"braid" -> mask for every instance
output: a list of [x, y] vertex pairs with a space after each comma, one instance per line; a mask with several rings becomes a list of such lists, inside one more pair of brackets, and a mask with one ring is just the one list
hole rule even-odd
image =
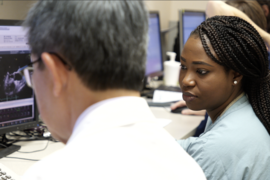
[[[264, 42], [259, 34], [254, 27], [242, 19], [232, 16], [216, 16], [206, 20], [191, 33], [191, 35], [199, 35], [204, 49], [206, 53], [211, 59], [217, 63], [235, 71], [243, 75], [243, 89], [246, 93], [253, 109], [255, 113], [270, 134], [270, 72], [268, 69], [268, 54]], [[212, 54], [210, 50], [209, 44], [211, 45], [217, 57]], [[207, 44], [207, 39], [211, 42]]]

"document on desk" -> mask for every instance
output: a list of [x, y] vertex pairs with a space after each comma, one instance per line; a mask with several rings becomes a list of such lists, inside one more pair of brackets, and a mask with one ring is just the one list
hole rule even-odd
[[158, 124], [162, 127], [164, 127], [171, 123], [173, 121], [169, 119], [165, 119], [157, 118], [156, 120]]
[[159, 90], [155, 90], [154, 93], [153, 98], [153, 102], [161, 102], [159, 103], [166, 102], [178, 101], [182, 100], [182, 92], [177, 92], [167, 91]]

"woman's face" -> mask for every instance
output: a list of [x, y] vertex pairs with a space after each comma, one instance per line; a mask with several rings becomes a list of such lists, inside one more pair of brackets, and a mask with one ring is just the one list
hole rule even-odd
[[[224, 67], [218, 64], [208, 57], [202, 45], [201, 41], [199, 37], [192, 35], [188, 40], [185, 45], [180, 58], [181, 65], [181, 69], [180, 73], [179, 80], [180, 85], [183, 92], [183, 99], [185, 100], [188, 107], [193, 110], [200, 110], [205, 109], [208, 111], [212, 111], [218, 109], [223, 109], [230, 103], [233, 98], [235, 89], [235, 85], [233, 84], [235, 79], [235, 75], [234, 71], [230, 70], [227, 72]], [[208, 43], [211, 51], [214, 56], [217, 57], [212, 48]]]

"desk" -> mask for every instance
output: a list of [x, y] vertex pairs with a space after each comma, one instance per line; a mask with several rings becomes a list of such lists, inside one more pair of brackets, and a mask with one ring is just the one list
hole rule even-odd
[[[154, 107], [150, 108], [156, 118], [169, 119], [173, 121], [171, 123], [164, 127], [175, 139], [179, 139], [188, 137], [193, 134], [195, 129], [204, 118], [203, 116], [188, 116], [177, 114], [170, 113], [168, 108]], [[22, 153], [16, 152], [10, 155], [10, 157], [17, 157], [33, 159], [41, 159], [46, 156], [64, 147], [64, 144], [60, 142], [55, 143], [50, 141], [48, 147], [44, 151], [33, 153]], [[16, 159], [2, 158], [1, 163], [16, 173], [17, 175], [22, 176], [26, 170], [36, 162], [34, 161], [29, 161]], [[25, 142], [21, 142], [15, 143], [21, 146], [20, 151], [28, 152], [43, 149], [46, 145], [48, 141], [29, 141]]]
[[[16, 152], [8, 156], [11, 157], [16, 157], [32, 159], [41, 159], [54, 152], [64, 147], [64, 144], [60, 142], [49, 142], [48, 146], [44, 151], [33, 153], [22, 153]], [[27, 170], [27, 169], [37, 162], [35, 161], [30, 161], [17, 159], [3, 158], [0, 162], [7, 167], [16, 173], [17, 175], [22, 176]], [[46, 146], [48, 141], [44, 140], [42, 141], [27, 141], [15, 143], [16, 145], [20, 145], [21, 149], [18, 151], [28, 152], [42, 149]]]
[[150, 107], [151, 110], [157, 119], [158, 118], [168, 119], [172, 120], [172, 122], [163, 128], [165, 129], [176, 139], [184, 139], [189, 137], [193, 135], [195, 132], [196, 127], [197, 127], [204, 118], [204, 116], [197, 116], [185, 115], [170, 113], [170, 109], [168, 108], [154, 107]]

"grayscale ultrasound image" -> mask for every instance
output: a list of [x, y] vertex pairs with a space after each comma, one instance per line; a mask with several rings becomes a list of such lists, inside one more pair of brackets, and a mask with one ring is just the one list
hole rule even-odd
[[14, 96], [20, 92], [26, 84], [26, 82], [22, 76], [20, 75], [18, 71], [16, 71], [10, 74], [8, 71], [4, 78], [4, 91], [6, 96]]
[[30, 63], [30, 58], [29, 54], [1, 54], [0, 57], [0, 102], [7, 101], [29, 98], [33, 97], [33, 90], [27, 86], [25, 79], [19, 74], [18, 69]]

